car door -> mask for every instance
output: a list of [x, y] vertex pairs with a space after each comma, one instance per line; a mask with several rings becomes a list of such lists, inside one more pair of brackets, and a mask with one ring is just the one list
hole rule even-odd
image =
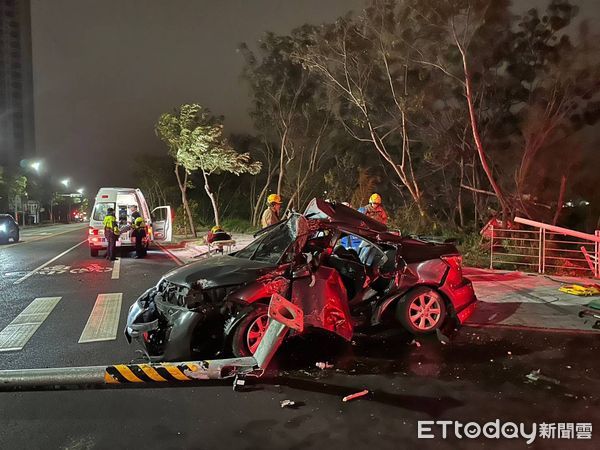
[[171, 206], [159, 206], [151, 211], [152, 223], [152, 234], [154, 242], [171, 242], [172, 238], [172, 225]]

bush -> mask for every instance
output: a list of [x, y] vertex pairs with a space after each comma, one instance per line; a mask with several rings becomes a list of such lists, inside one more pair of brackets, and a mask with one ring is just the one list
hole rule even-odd
[[222, 226], [225, 231], [230, 232], [234, 232], [247, 234], [251, 234], [255, 233], [258, 229], [258, 227], [252, 225], [252, 224], [248, 219], [233, 218], [222, 219]]
[[490, 258], [489, 247], [489, 241], [482, 241], [482, 237], [477, 232], [473, 232], [464, 235], [461, 239], [457, 247], [463, 256], [464, 265], [475, 267], [482, 267], [486, 268], [489, 267]]

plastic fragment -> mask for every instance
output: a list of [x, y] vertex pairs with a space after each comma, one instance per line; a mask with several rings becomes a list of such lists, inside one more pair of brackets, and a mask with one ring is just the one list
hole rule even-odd
[[342, 400], [343, 402], [347, 402], [361, 397], [365, 396], [369, 394], [369, 390], [366, 390], [365, 388], [365, 390], [352, 394], [345, 396]]
[[422, 347], [421, 346], [421, 343], [418, 341], [414, 339], [410, 342], [410, 345], [414, 345], [418, 348]]
[[318, 362], [314, 365], [318, 368], [322, 370], [328, 369], [332, 369], [334, 366], [334, 365], [327, 362]]
[[539, 369], [531, 371], [528, 375], [527, 373], [526, 377], [527, 379], [533, 382], [539, 381], [539, 380], [543, 381], [557, 385], [560, 384], [560, 380], [555, 379], [550, 377], [548, 377], [542, 374], [540, 369]]
[[280, 403], [281, 408], [294, 408], [296, 405], [297, 404], [293, 401], [288, 399], [284, 400], [283, 399]]

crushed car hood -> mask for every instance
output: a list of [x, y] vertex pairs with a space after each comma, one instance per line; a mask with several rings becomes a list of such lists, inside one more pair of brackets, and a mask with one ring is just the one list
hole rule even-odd
[[237, 285], [256, 280], [257, 277], [266, 272], [272, 270], [276, 267], [269, 263], [228, 256], [222, 256], [218, 257], [212, 257], [205, 260], [189, 264], [173, 270], [167, 273], [163, 278], [175, 284], [190, 286], [200, 280], [203, 288], [208, 288], [232, 285]]

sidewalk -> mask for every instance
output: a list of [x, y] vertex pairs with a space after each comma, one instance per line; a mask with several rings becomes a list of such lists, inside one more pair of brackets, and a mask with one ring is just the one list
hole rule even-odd
[[[161, 244], [166, 250], [185, 264], [198, 261], [209, 256], [208, 251], [208, 247], [202, 238], [189, 238], [182, 236], [174, 236], [173, 242], [169, 244]], [[236, 251], [241, 249], [248, 245], [254, 238], [252, 235], [240, 233], [231, 233], [232, 239], [236, 242], [232, 247], [232, 251]], [[210, 256], [214, 256], [214, 246]]]
[[477, 308], [467, 322], [473, 325], [500, 326], [510, 326], [543, 329], [599, 331], [591, 328], [596, 320], [579, 318], [578, 313], [593, 299], [599, 297], [581, 297], [565, 293], [558, 290], [563, 284], [585, 284], [598, 283], [598, 280], [580, 278], [549, 276], [529, 273], [470, 268], [465, 268], [464, 275], [472, 281], [479, 301]]

